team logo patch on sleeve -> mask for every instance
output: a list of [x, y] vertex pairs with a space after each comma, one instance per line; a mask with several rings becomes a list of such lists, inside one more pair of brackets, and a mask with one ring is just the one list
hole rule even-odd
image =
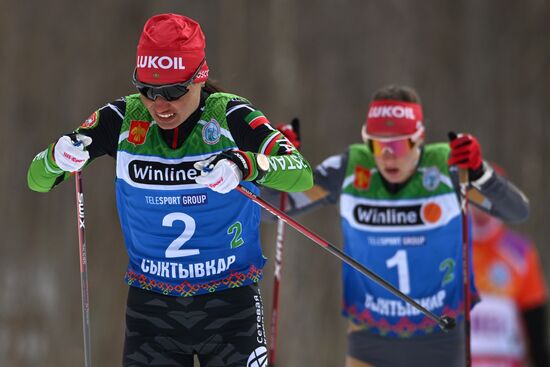
[[81, 128], [88, 129], [95, 127], [98, 121], [98, 115], [99, 115], [98, 111], [95, 111], [82, 123]]
[[265, 124], [268, 124], [269, 122], [265, 116], [261, 115], [256, 117], [249, 122], [249, 124], [252, 129], [256, 129], [256, 128]]
[[206, 144], [213, 145], [219, 142], [221, 135], [221, 129], [219, 124], [215, 119], [211, 119], [210, 121], [203, 126], [202, 133], [203, 140]]
[[127, 140], [131, 143], [135, 145], [140, 145], [145, 142], [147, 133], [150, 126], [150, 123], [146, 121], [132, 120], [131, 121], [129, 130], [129, 134]]
[[371, 176], [371, 171], [368, 169], [360, 166], [356, 166], [355, 169], [355, 178], [353, 184], [356, 189], [363, 190], [368, 190], [369, 186], [370, 186]]

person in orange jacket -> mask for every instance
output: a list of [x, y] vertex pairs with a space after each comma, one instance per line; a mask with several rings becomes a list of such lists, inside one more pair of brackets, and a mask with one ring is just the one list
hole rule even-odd
[[514, 367], [527, 366], [530, 359], [532, 367], [550, 367], [548, 348], [547, 316], [548, 292], [537, 252], [533, 243], [518, 233], [509, 229], [498, 219], [489, 215], [473, 206], [470, 206], [472, 215], [473, 249], [473, 262], [476, 285], [481, 296], [481, 302], [474, 307], [471, 316], [471, 328], [472, 366], [477, 367]]

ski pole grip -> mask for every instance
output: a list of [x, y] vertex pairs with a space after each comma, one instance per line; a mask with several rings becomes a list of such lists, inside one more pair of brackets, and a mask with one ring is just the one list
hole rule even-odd
[[[459, 182], [462, 184], [468, 184], [469, 182], [469, 177], [468, 170], [466, 169], [460, 169], [459, 167], [458, 171], [459, 177]], [[457, 139], [458, 135], [456, 132], [450, 131], [448, 134], [449, 141], [453, 141], [453, 140]]]

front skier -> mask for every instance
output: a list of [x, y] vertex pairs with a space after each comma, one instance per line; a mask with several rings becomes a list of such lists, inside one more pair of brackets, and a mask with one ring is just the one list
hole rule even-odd
[[28, 174], [28, 186], [35, 191], [47, 192], [98, 157], [106, 154], [116, 159], [116, 183], [117, 205], [129, 261], [125, 279], [129, 285], [123, 365], [130, 366], [179, 366], [192, 366], [195, 354], [203, 366], [244, 366], [251, 360], [266, 359], [266, 344], [263, 319], [258, 317], [263, 311], [258, 286], [264, 262], [259, 241], [259, 207], [234, 189], [239, 183], [257, 194], [256, 183], [282, 191], [300, 191], [312, 187], [312, 172], [308, 163], [284, 136], [271, 126], [265, 116], [245, 99], [235, 95], [220, 92], [207, 81], [209, 71], [205, 57], [205, 39], [199, 24], [190, 18], [174, 14], [162, 14], [151, 17], [145, 25], [139, 41], [133, 81], [139, 92], [106, 104], [95, 112], [72, 134], [62, 136], [33, 159]]

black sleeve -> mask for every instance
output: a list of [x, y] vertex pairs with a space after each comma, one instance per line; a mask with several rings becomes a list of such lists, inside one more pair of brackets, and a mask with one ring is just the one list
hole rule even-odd
[[[234, 99], [228, 102], [226, 109], [226, 116], [229, 129], [232, 136], [240, 150], [255, 152], [260, 152], [261, 146], [266, 139], [277, 130], [271, 126], [269, 122], [265, 116], [251, 104], [240, 99]], [[254, 121], [249, 121], [251, 116], [257, 116], [258, 121], [263, 122], [254, 127]], [[286, 150], [281, 147], [274, 155], [279, 155], [286, 154]]]
[[[86, 148], [90, 154], [90, 160], [106, 154], [114, 158], [116, 157], [119, 135], [125, 113], [126, 103], [124, 99], [119, 99], [109, 103], [94, 112], [96, 121], [92, 126], [88, 127], [81, 126], [74, 131], [92, 138], [92, 143]], [[94, 118], [93, 114], [90, 118]]]
[[314, 169], [314, 184], [322, 188], [327, 192], [327, 196], [323, 200], [322, 204], [336, 204], [339, 200], [345, 175], [348, 159], [349, 151], [328, 157]]
[[546, 305], [533, 308], [523, 312], [522, 314], [528, 339], [528, 343], [530, 358], [534, 367], [546, 367], [550, 366], [550, 359], [548, 351], [548, 343], [547, 318]]
[[[285, 212], [292, 216], [298, 216], [309, 213], [321, 207], [337, 203], [340, 197], [348, 160], [349, 151], [329, 157], [315, 167], [313, 174], [314, 180], [314, 185], [311, 189], [301, 192], [294, 192], [288, 193], [288, 197], [287, 206]], [[262, 187], [261, 191], [263, 199], [277, 207], [279, 206], [280, 195], [279, 191]], [[262, 220], [267, 221], [271, 221], [277, 218], [266, 211], [262, 211]]]
[[300, 215], [305, 214], [324, 206], [336, 204], [340, 197], [346, 169], [348, 157], [348, 152], [331, 156], [327, 158], [315, 168], [313, 173], [314, 179], [314, 187], [304, 192], [289, 193], [289, 199], [290, 207], [288, 211], [290, 215]]
[[[471, 182], [470, 189], [474, 189], [481, 195], [479, 200], [470, 200], [471, 203], [493, 216], [510, 223], [517, 223], [525, 221], [529, 215], [529, 203], [525, 195], [507, 179], [499, 175], [484, 161], [487, 172], [481, 180]], [[451, 167], [451, 177], [458, 196], [459, 194], [458, 171], [455, 167]]]

